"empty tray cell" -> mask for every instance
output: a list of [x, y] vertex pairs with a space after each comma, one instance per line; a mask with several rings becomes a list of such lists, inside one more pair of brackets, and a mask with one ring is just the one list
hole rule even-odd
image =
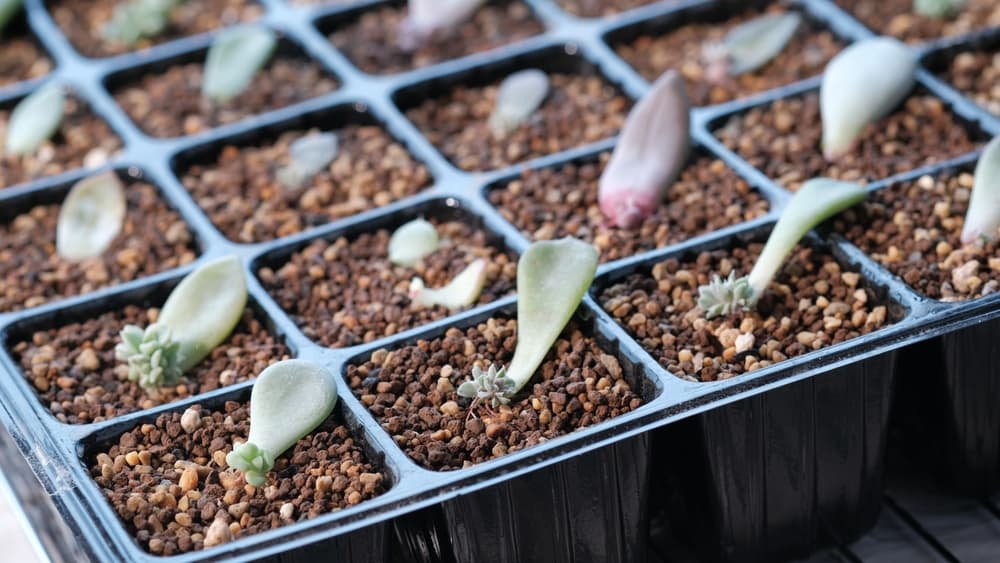
[[479, 8], [472, 16], [449, 33], [439, 33], [413, 51], [399, 47], [400, 27], [407, 14], [406, 2], [398, 1], [380, 3], [345, 14], [338, 14], [320, 21], [319, 26], [329, 37], [330, 41], [361, 70], [370, 74], [383, 74], [396, 73], [494, 49], [541, 33], [544, 29], [526, 2], [515, 0], [490, 0]]
[[[176, 159], [173, 167], [180, 172], [181, 181], [216, 226], [231, 240], [246, 243], [259, 242], [290, 235], [331, 221], [382, 206], [419, 192], [430, 184], [432, 178], [426, 167], [418, 161], [369, 114], [348, 105], [304, 115], [280, 126], [244, 134], [237, 138], [223, 140], [186, 152]], [[337, 136], [338, 146], [336, 158], [313, 177], [297, 185], [285, 185], [279, 179], [280, 170], [290, 163], [289, 149], [292, 144], [306, 135], [331, 132]]]
[[3, 40], [0, 44], [0, 89], [16, 82], [38, 78], [47, 74], [53, 69], [53, 63], [34, 36], [27, 24], [25, 15], [21, 14], [8, 23], [4, 30]]
[[1000, 36], [995, 40], [980, 48], [955, 54], [944, 68], [939, 69], [938, 76], [952, 85], [979, 105], [996, 116], [1000, 116]]
[[152, 394], [127, 378], [128, 366], [116, 359], [115, 348], [121, 341], [120, 332], [127, 324], [145, 328], [155, 322], [161, 307], [174, 284], [170, 283], [140, 293], [127, 304], [113, 308], [88, 306], [83, 310], [61, 312], [55, 322], [47, 317], [18, 325], [7, 343], [24, 376], [38, 395], [40, 402], [61, 422], [75, 424], [99, 422], [252, 379], [270, 364], [291, 357], [281, 338], [275, 335], [272, 323], [251, 304], [246, 307], [241, 320], [228, 338], [172, 386], [164, 386]]
[[969, 170], [948, 170], [936, 176], [928, 175], [879, 190], [860, 206], [847, 211], [835, 220], [834, 225], [847, 238], [914, 289], [929, 297], [946, 301], [957, 301], [994, 293], [1000, 288], [1000, 254], [994, 233], [993, 240], [979, 245], [962, 245], [960, 238], [973, 184], [973, 176]]
[[653, 4], [661, 4], [665, 6], [678, 4], [680, 0], [640, 0], [556, 0], [557, 4], [566, 11], [576, 16], [589, 18], [606, 17], [642, 6]]
[[263, 14], [264, 8], [253, 0], [190, 0], [176, 3], [170, 12], [169, 22], [163, 32], [148, 38], [142, 38], [134, 45], [108, 38], [106, 29], [112, 19], [116, 7], [123, 4], [123, 0], [91, 0], [85, 3], [74, 0], [49, 0], [47, 4], [52, 17], [75, 48], [84, 55], [90, 57], [103, 57], [121, 54], [133, 50], [144, 49], [163, 42], [186, 36], [213, 31], [226, 26], [255, 19]]
[[[595, 142], [614, 135], [620, 130], [632, 102], [603, 78], [596, 67], [582, 58], [566, 53], [576, 51], [575, 46], [551, 48], [470, 71], [437, 79], [401, 90], [394, 96], [407, 116], [435, 146], [462, 170], [480, 171], [506, 167], [520, 162]], [[494, 137], [487, 120], [493, 110], [499, 84], [507, 75], [529, 68], [538, 68], [549, 73], [550, 88], [547, 98], [529, 119], [504, 137]]]
[[[31, 155], [11, 155], [0, 151], [0, 189], [58, 174], [80, 167], [95, 168], [104, 164], [121, 150], [122, 142], [102, 119], [93, 113], [86, 102], [71, 93], [66, 96], [63, 118], [57, 132]], [[5, 137], [10, 115], [19, 99], [0, 103], [0, 139]]]
[[859, 273], [841, 265], [828, 250], [819, 245], [800, 244], [784, 262], [778, 274], [752, 311], [742, 310], [708, 319], [697, 305], [699, 287], [708, 283], [716, 274], [724, 278], [733, 273], [738, 277], [749, 274], [763, 246], [760, 242], [735, 242], [728, 246], [688, 253], [655, 263], [651, 268], [631, 274], [599, 292], [599, 303], [624, 328], [668, 371], [688, 381], [715, 381], [754, 371], [797, 356], [873, 332], [901, 318], [899, 309], [866, 283]]
[[505, 315], [495, 315], [471, 326], [447, 328], [441, 336], [419, 340], [400, 348], [376, 350], [345, 369], [345, 377], [353, 392], [411, 459], [425, 468], [437, 471], [461, 469], [515, 452], [635, 410], [651, 398], [653, 383], [645, 379], [640, 369], [622, 363], [608, 344], [592, 334], [590, 323], [579, 321], [569, 323], [535, 374], [511, 402], [496, 409], [473, 405], [455, 390], [471, 377], [473, 364], [485, 369], [492, 364], [501, 367], [509, 364], [516, 344], [517, 321]]
[[768, 202], [742, 178], [722, 161], [701, 150], [695, 152], [680, 177], [668, 190], [656, 212], [635, 229], [624, 229], [610, 225], [597, 204], [599, 178], [610, 156], [608, 152], [556, 167], [523, 171], [519, 178], [491, 189], [488, 193], [489, 201], [497, 207], [503, 216], [533, 240], [547, 240], [570, 236], [583, 239], [594, 244], [600, 252], [602, 261], [615, 260], [671, 244], [728, 226], [765, 215], [768, 210]]
[[608, 38], [618, 54], [638, 70], [646, 80], [653, 81], [668, 69], [677, 69], [687, 81], [690, 101], [697, 106], [717, 104], [782, 86], [820, 74], [827, 63], [843, 46], [843, 42], [824, 26], [805, 15], [795, 36], [773, 60], [757, 70], [738, 76], [725, 76], [720, 80], [711, 81], [707, 78], [705, 52], [723, 39], [731, 30], [757, 17], [780, 14], [793, 11], [777, 4], [761, 9], [746, 9], [735, 11], [714, 4], [671, 13], [661, 18], [634, 25], [612, 33]]
[[812, 91], [802, 95], [778, 100], [717, 121], [714, 134], [730, 149], [786, 188], [795, 191], [805, 181], [818, 176], [854, 181], [872, 182], [974, 151], [982, 144], [983, 133], [974, 125], [966, 123], [952, 112], [943, 101], [918, 88], [894, 113], [864, 128], [851, 150], [837, 161], [827, 161], [821, 148], [822, 129], [818, 92]]
[[338, 81], [325, 70], [323, 66], [307, 57], [299, 47], [287, 39], [282, 39], [270, 61], [257, 73], [248, 87], [242, 94], [221, 103], [206, 100], [201, 93], [206, 48], [200, 50], [117, 73], [108, 79], [107, 84], [119, 105], [144, 132], [155, 137], [174, 137], [199, 133], [218, 126], [238, 122], [251, 116], [285, 107], [331, 92], [338, 87]]
[[[445, 318], [456, 312], [440, 305], [421, 307], [412, 301], [409, 294], [411, 280], [418, 275], [429, 288], [440, 288], [448, 283], [476, 259], [487, 261], [485, 284], [475, 305], [485, 304], [513, 292], [516, 275], [516, 256], [466, 212], [436, 204], [432, 204], [356, 228], [350, 232], [314, 240], [288, 255], [271, 258], [257, 273], [267, 291], [309, 338], [325, 346], [340, 348], [371, 342], [420, 325]], [[435, 226], [440, 240], [440, 246], [411, 267], [395, 265], [389, 261], [388, 242], [395, 228], [417, 217], [424, 217]]]
[[[224, 457], [231, 451], [234, 440], [245, 441], [251, 420], [248, 400], [228, 400], [217, 406], [197, 405], [165, 414], [86, 448], [85, 461], [91, 475], [133, 539], [145, 550], [156, 555], [174, 555], [238, 541], [248, 536], [322, 516], [369, 500], [389, 490], [392, 478], [362, 440], [358, 439], [339, 406], [325, 422], [275, 459], [274, 468], [267, 476], [267, 486], [248, 487], [242, 474], [229, 468]], [[372, 552], [357, 559], [365, 561], [381, 561], [385, 545], [368, 547]]]
[[938, 18], [916, 14], [913, 8], [913, 0], [833, 0], [836, 4], [854, 16], [878, 34], [891, 35], [909, 43], [914, 43], [965, 34], [987, 27], [1000, 25], [1000, 5], [994, 0], [967, 0], [962, 7], [958, 8], [953, 17]]
[[0, 217], [0, 268], [0, 313], [38, 306], [53, 300], [79, 295], [137, 279], [186, 264], [194, 260], [197, 252], [194, 236], [179, 214], [162, 199], [156, 188], [140, 178], [130, 177], [123, 172], [118, 174], [125, 184], [127, 210], [120, 232], [101, 256], [76, 262], [61, 258], [56, 251], [56, 230], [61, 203], [72, 184], [67, 184], [54, 189], [31, 193], [8, 202]]

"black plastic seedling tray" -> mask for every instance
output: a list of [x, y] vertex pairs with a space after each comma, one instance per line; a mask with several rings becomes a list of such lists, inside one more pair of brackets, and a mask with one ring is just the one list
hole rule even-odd
[[[248, 398], [251, 381], [98, 423], [71, 425], [58, 422], [43, 405], [10, 352], [10, 345], [38, 331], [136, 303], [157, 305], [170, 288], [198, 264], [226, 254], [238, 254], [245, 264], [252, 306], [297, 357], [316, 360], [338, 374], [380, 348], [395, 348], [493, 317], [513, 315], [514, 296], [363, 345], [331, 350], [311, 342], [264, 289], [256, 275], [316, 238], [348, 237], [422, 215], [457, 217], [490, 231], [495, 243], [520, 254], [530, 242], [487, 201], [486, 192], [522, 172], [591, 158], [615, 145], [612, 138], [496, 170], [467, 174], [451, 164], [404, 116], [405, 109], [453, 85], [498, 80], [512, 70], [529, 66], [599, 74], [629, 98], [638, 99], [649, 87], [608, 45], [649, 26], [659, 29], [718, 16], [748, 3], [701, 0], [656, 2], [603, 20], [573, 18], [551, 0], [525, 0], [546, 28], [545, 33], [491, 51], [389, 76], [364, 75], [332, 47], [324, 34], [382, 1], [363, 1], [326, 6], [296, 6], [277, 0], [259, 0], [266, 9], [262, 22], [283, 35], [283, 45], [318, 61], [341, 85], [334, 92], [192, 136], [158, 140], [141, 132], [108, 92], [148, 70], [201, 58], [214, 33], [171, 41], [145, 51], [97, 60], [77, 55], [39, 0], [25, 0], [27, 25], [57, 64], [49, 77], [0, 89], [0, 107], [9, 107], [47, 79], [67, 85], [121, 136], [125, 148], [107, 165], [123, 175], [145, 178], [178, 211], [195, 235], [199, 256], [196, 263], [135, 281], [0, 316], [3, 343], [0, 417], [24, 463], [5, 457], [4, 468], [20, 477], [30, 469], [87, 558], [100, 561], [315, 560], [384, 561], [391, 557], [431, 561], [640, 561], [647, 552], [649, 514], [671, 514], [677, 498], [694, 511], [677, 516], [677, 525], [694, 522], [700, 551], [712, 559], [770, 560], [855, 538], [875, 523], [880, 510], [888, 415], [894, 387], [908, 384], [908, 373], [894, 370], [895, 362], [929, 350], [945, 359], [940, 379], [955, 398], [942, 414], [959, 419], [948, 439], [958, 461], [990, 483], [996, 478], [1000, 428], [993, 409], [969, 409], [969, 400], [989, 398], [997, 368], [991, 330], [1000, 320], [1000, 295], [958, 303], [940, 303], [920, 296], [840, 237], [821, 230], [809, 239], [855, 269], [891, 305], [892, 324], [879, 331], [731, 379], [710, 383], [687, 382], [665, 371], [599, 305], [593, 292], [576, 313], [582, 326], [619, 360], [629, 381], [646, 402], [640, 408], [612, 420], [472, 467], [450, 472], [432, 472], [409, 460], [340, 378], [337, 414], [389, 479], [386, 493], [356, 506], [208, 549], [164, 558], [146, 553], [132, 538], [88, 473], [94, 455], [123, 432], [165, 413]], [[271, 242], [235, 244], [216, 229], [178, 179], [190, 164], [212, 157], [225, 145], [263, 143], [283, 131], [313, 126], [332, 130], [353, 123], [379, 124], [429, 170], [434, 184], [415, 196]], [[694, 109], [691, 132], [699, 151], [722, 159], [771, 203], [767, 216], [650, 252], [600, 265], [594, 291], [663, 259], [765, 236], [790, 194], [728, 150], [711, 133], [721, 120], [751, 107], [816, 89], [818, 77], [720, 105]], [[40, 202], [57, 202], [86, 171], [77, 170], [0, 190], [4, 221]], [[1000, 120], [970, 102], [924, 69], [917, 82], [940, 99], [981, 139], [1000, 133]], [[790, 4], [847, 42], [872, 34], [828, 0], [804, 0]], [[1000, 34], [997, 29], [915, 47], [926, 62]], [[974, 154], [871, 183], [871, 190], [976, 160]]]

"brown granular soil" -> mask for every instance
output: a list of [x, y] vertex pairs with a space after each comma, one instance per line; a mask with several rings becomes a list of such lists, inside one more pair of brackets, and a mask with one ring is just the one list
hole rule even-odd
[[430, 470], [449, 470], [460, 469], [514, 452], [607, 420], [639, 408], [644, 400], [629, 384], [617, 359], [603, 350], [594, 338], [585, 335], [578, 326], [571, 324], [553, 346], [541, 367], [513, 401], [494, 410], [478, 405], [469, 416], [470, 400], [457, 395], [455, 389], [470, 378], [472, 366], [507, 365], [511, 360], [516, 342], [517, 323], [513, 320], [493, 318], [463, 331], [452, 327], [441, 338], [426, 340], [391, 352], [384, 349], [376, 351], [366, 363], [348, 367], [346, 377], [354, 393], [411, 459]]
[[319, 130], [285, 132], [273, 143], [247, 147], [225, 146], [214, 163], [193, 165], [182, 175], [182, 182], [216, 226], [231, 240], [247, 243], [264, 241], [293, 234], [324, 223], [387, 204], [420, 191], [430, 183], [431, 177], [425, 166], [412, 158], [404, 147], [379, 127], [351, 125], [337, 131], [338, 149], [337, 159], [300, 188], [289, 188], [277, 181], [277, 172], [289, 163], [288, 146], [298, 138]]
[[489, 86], [481, 87], [459, 86], [443, 97], [429, 99], [405, 113], [435, 146], [460, 168], [467, 170], [487, 170], [509, 166], [519, 162], [591, 143], [617, 134], [632, 104], [611, 85], [599, 76], [551, 73], [549, 96], [532, 117], [503, 139], [493, 137], [488, 124], [488, 119], [493, 110], [497, 90], [502, 77]]
[[960, 239], [973, 183], [973, 174], [963, 172], [945, 174], [937, 178], [927, 176], [877, 191], [863, 206], [848, 211], [835, 220], [835, 227], [868, 254], [916, 290], [932, 298], [947, 301], [957, 301], [989, 294], [1000, 288], [1000, 255], [995, 232], [992, 242], [963, 246]]
[[964, 94], [968, 96], [985, 109], [1000, 117], [1000, 43], [991, 50], [966, 52], [958, 54], [953, 58], [945, 72], [941, 74], [941, 78], [949, 82]]
[[[574, 15], [581, 17], [607, 17], [628, 10], [657, 2], [657, 0], [557, 0], [557, 4], [566, 11]], [[677, 0], [664, 0], [660, 3], [667, 4], [677, 3]]]
[[0, 88], [21, 81], [37, 78], [47, 74], [53, 69], [53, 64], [45, 52], [27, 32], [19, 33], [15, 31], [4, 36], [0, 45]]
[[258, 73], [245, 91], [236, 97], [221, 103], [212, 102], [201, 95], [203, 64], [199, 62], [173, 66], [163, 72], [144, 75], [137, 81], [121, 87], [112, 94], [129, 116], [147, 133], [156, 137], [173, 137], [199, 133], [214, 127], [239, 121], [256, 114], [274, 110], [331, 92], [337, 88], [338, 82], [317, 63], [304, 58], [278, 55]]
[[[56, 133], [32, 154], [24, 156], [10, 155], [0, 151], [0, 189], [61, 173], [80, 167], [95, 168], [102, 165], [118, 153], [122, 146], [121, 142], [106, 123], [89, 110], [87, 104], [68, 94], [64, 108], [64, 117]], [[5, 138], [8, 120], [13, 110], [12, 106], [0, 110], [0, 139]]]
[[843, 269], [830, 255], [801, 245], [792, 253], [753, 311], [742, 311], [706, 320], [697, 305], [698, 287], [708, 283], [715, 274], [725, 277], [734, 270], [737, 277], [748, 274], [764, 245], [759, 243], [700, 253], [693, 261], [669, 259], [654, 265], [649, 272], [634, 274], [602, 291], [598, 301], [664, 368], [689, 381], [711, 381], [724, 379], [768, 366], [796, 356], [872, 332], [893, 322], [886, 304], [880, 302], [875, 293], [862, 282], [860, 274]]
[[707, 157], [698, 157], [685, 168], [679, 178], [666, 193], [664, 203], [636, 229], [622, 229], [608, 224], [597, 204], [598, 181], [611, 153], [605, 152], [598, 157], [598, 162], [572, 163], [556, 168], [524, 171], [520, 178], [487, 194], [489, 199], [507, 219], [533, 240], [549, 240], [571, 235], [596, 245], [603, 261], [615, 260], [678, 242], [717, 229], [762, 216], [768, 212], [768, 202], [720, 160]]
[[190, 421], [182, 427], [182, 412], [161, 414], [152, 424], [143, 424], [120, 436], [117, 444], [87, 460], [92, 476], [124, 524], [142, 548], [156, 555], [170, 555], [198, 550], [221, 543], [229, 535], [210, 528], [217, 520], [216, 529], [227, 524], [234, 540], [346, 508], [382, 494], [389, 486], [388, 479], [365, 454], [362, 445], [354, 441], [347, 427], [332, 417], [275, 460], [274, 470], [268, 474], [268, 484], [260, 488], [246, 484], [241, 472], [228, 469], [224, 456], [232, 450], [233, 440], [244, 441], [249, 431], [249, 403], [227, 402], [222, 410], [210, 411], [197, 405], [188, 409]]
[[968, 0], [963, 8], [951, 19], [942, 19], [929, 17], [914, 13], [912, 0], [833, 0], [841, 7], [877, 33], [894, 36], [909, 43], [913, 43], [966, 34], [983, 28], [1000, 25], [1000, 5], [994, 0]]
[[531, 8], [522, 1], [501, 0], [489, 2], [450, 34], [437, 36], [414, 52], [407, 52], [398, 48], [399, 27], [407, 12], [404, 6], [384, 5], [363, 13], [356, 21], [331, 33], [328, 39], [362, 71], [372, 74], [389, 74], [426, 66], [447, 60], [486, 51], [536, 35], [544, 31], [541, 23], [534, 18]]
[[413, 305], [407, 293], [412, 277], [420, 276], [429, 288], [443, 287], [477, 258], [484, 258], [488, 264], [485, 285], [476, 305], [488, 303], [514, 291], [517, 256], [491, 245], [485, 232], [459, 221], [442, 222], [430, 217], [430, 222], [436, 225], [441, 242], [439, 248], [412, 267], [395, 266], [389, 261], [387, 247], [392, 232], [384, 229], [360, 235], [352, 240], [342, 237], [330, 241], [319, 239], [292, 255], [285, 264], [275, 268], [263, 267], [258, 274], [265, 288], [309, 338], [325, 346], [337, 348], [366, 343], [449, 316], [453, 312], [441, 306], [426, 308]]
[[75, 424], [98, 422], [185, 398], [251, 379], [272, 363], [289, 357], [288, 350], [254, 316], [251, 309], [246, 310], [240, 323], [229, 338], [182, 378], [176, 385], [162, 388], [152, 395], [127, 378], [127, 367], [115, 358], [114, 348], [120, 341], [119, 333], [127, 323], [145, 328], [154, 322], [160, 312], [158, 308], [147, 309], [131, 305], [123, 309], [105, 313], [94, 318], [34, 333], [29, 340], [18, 342], [12, 349], [28, 380], [34, 387], [40, 399], [60, 421]]
[[83, 294], [147, 276], [192, 262], [196, 256], [194, 238], [181, 217], [163, 201], [151, 185], [135, 181], [126, 187], [127, 212], [121, 231], [102, 256], [78, 262], [71, 262], [60, 258], [56, 252], [56, 228], [60, 204], [39, 205], [0, 225], [0, 309], [0, 313], [38, 306], [51, 300]]
[[973, 151], [981, 144], [938, 98], [918, 93], [910, 96], [893, 114], [864, 128], [851, 152], [836, 161], [828, 162], [822, 154], [822, 131], [818, 93], [812, 92], [802, 96], [778, 100], [772, 104], [755, 108], [730, 118], [727, 123], [713, 132], [725, 145], [776, 181], [794, 191], [806, 180], [820, 176], [852, 181], [875, 181]]
[[186, 0], [172, 10], [168, 27], [156, 37], [142, 39], [134, 47], [104, 38], [103, 29], [111, 20], [115, 6], [122, 0], [90, 0], [83, 2], [76, 0], [58, 0], [48, 2], [51, 15], [68, 39], [77, 50], [88, 57], [104, 57], [121, 54], [133, 50], [145, 49], [154, 45], [182, 37], [211, 31], [230, 25], [255, 19], [263, 14], [264, 8], [252, 0]]
[[[694, 105], [701, 106], [721, 103], [785, 85], [820, 74], [830, 59], [844, 46], [828, 29], [804, 18], [796, 35], [772, 61], [756, 71], [735, 77], [729, 77], [721, 84], [710, 84], [704, 77], [703, 51], [706, 45], [722, 40], [731, 29], [763, 14], [759, 11], [752, 11], [715, 23], [691, 23], [658, 36], [643, 35], [627, 44], [615, 46], [617, 53], [639, 71], [646, 80], [653, 81], [668, 69], [677, 69], [686, 79], [689, 97]], [[765, 13], [780, 13], [786, 11], [774, 6]]]

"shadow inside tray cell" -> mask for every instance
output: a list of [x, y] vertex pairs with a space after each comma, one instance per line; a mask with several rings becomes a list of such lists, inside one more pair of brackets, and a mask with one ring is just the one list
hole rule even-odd
[[530, 6], [521, 0], [492, 0], [485, 3], [466, 21], [460, 23], [450, 34], [440, 34], [413, 50], [405, 50], [399, 46], [402, 24], [407, 14], [406, 2], [398, 0], [372, 4], [319, 19], [316, 26], [356, 67], [369, 74], [391, 74], [431, 65], [477, 53], [484, 52], [529, 38], [544, 31], [542, 24], [536, 19]]
[[[218, 229], [230, 240], [243, 243], [261, 242], [290, 235], [342, 218], [382, 206], [416, 194], [430, 186], [432, 178], [425, 165], [412, 157], [403, 144], [388, 133], [381, 122], [359, 103], [311, 112], [263, 129], [257, 129], [188, 150], [176, 156], [171, 163], [181, 182]], [[320, 133], [337, 135], [337, 151], [334, 160], [313, 176], [297, 184], [287, 185], [281, 181], [282, 170], [291, 163], [290, 148], [298, 139]]]
[[[268, 484], [255, 488], [247, 486], [241, 473], [228, 467], [224, 459], [236, 440], [245, 441], [250, 427], [249, 386], [206, 402], [145, 419], [141, 424], [133, 421], [108, 428], [86, 439], [80, 448], [81, 458], [103, 497], [120, 519], [126, 535], [144, 551], [160, 556], [189, 553], [224, 543], [233, 546], [248, 536], [322, 517], [363, 503], [388, 491], [399, 480], [396, 472], [366, 438], [367, 433], [341, 403], [327, 420], [275, 459], [274, 469], [267, 474]], [[351, 553], [350, 561], [383, 563], [388, 545], [384, 525], [374, 524], [352, 533], [329, 538], [306, 547], [307, 552], [337, 559]]]
[[101, 301], [31, 317], [17, 323], [7, 332], [5, 345], [41, 404], [60, 422], [74, 424], [99, 422], [191, 397], [255, 378], [267, 365], [293, 356], [273, 324], [252, 299], [231, 335], [198, 364], [182, 376], [176, 384], [163, 387], [153, 394], [128, 378], [128, 367], [116, 358], [115, 348], [121, 340], [120, 331], [129, 323], [144, 329], [154, 322], [159, 309], [179, 279], [132, 291], [112, 303]]
[[611, 226], [597, 204], [599, 178], [611, 155], [610, 150], [578, 159], [566, 164], [538, 169], [526, 169], [516, 179], [499, 182], [487, 188], [487, 198], [505, 218], [532, 240], [547, 240], [573, 236], [594, 244], [601, 254], [602, 262], [612, 261], [679, 242], [745, 221], [756, 219], [768, 214], [769, 202], [745, 180], [721, 160], [713, 157], [707, 150], [694, 149], [678, 180], [665, 191], [664, 199], [654, 213], [633, 230]]
[[0, 214], [0, 238], [5, 244], [0, 250], [0, 280], [5, 288], [0, 294], [0, 312], [16, 311], [35, 307], [51, 301], [85, 294], [148, 276], [193, 262], [200, 250], [199, 242], [177, 211], [165, 200], [159, 189], [143, 179], [141, 171], [131, 168], [116, 171], [124, 186], [126, 201], [126, 212], [121, 230], [101, 256], [80, 261], [72, 261], [59, 256], [56, 249], [56, 232], [62, 202], [75, 182], [67, 182], [53, 187], [27, 192], [6, 201]]
[[[576, 45], [568, 44], [534, 51], [402, 88], [393, 95], [394, 100], [410, 121], [455, 165], [466, 171], [483, 171], [507, 167], [523, 161], [567, 150], [599, 141], [617, 134], [632, 104], [617, 86], [604, 78], [597, 66], [578, 55]], [[494, 136], [488, 122], [494, 106], [499, 84], [508, 74], [535, 67], [549, 74], [549, 92], [543, 103], [528, 120], [502, 138]]]
[[955, 45], [949, 45], [931, 52], [924, 56], [922, 63], [940, 78], [985, 110], [1000, 118], [1000, 90], [995, 86], [1000, 80], [1000, 31]]
[[156, 137], [176, 137], [198, 134], [220, 126], [241, 122], [253, 116], [296, 104], [335, 91], [340, 82], [321, 64], [311, 58], [292, 38], [282, 36], [269, 62], [257, 73], [244, 92], [224, 102], [209, 101], [201, 92], [207, 48], [191, 51], [114, 73], [105, 79], [105, 86], [132, 121], [147, 134]]
[[0, 45], [0, 92], [20, 82], [41, 78], [53, 70], [54, 64], [45, 49], [28, 26], [26, 14], [21, 13], [8, 22], [4, 29], [3, 41]]
[[[480, 219], [451, 199], [433, 201], [272, 252], [254, 266], [265, 289], [310, 340], [331, 348], [350, 347], [390, 337], [400, 332], [446, 318], [458, 312], [439, 305], [423, 308], [412, 301], [409, 292], [412, 279], [419, 276], [429, 288], [443, 287], [475, 260], [483, 259], [487, 262], [484, 287], [474, 306], [491, 302], [514, 292], [517, 258], [500, 236], [488, 230]], [[388, 244], [392, 233], [402, 224], [421, 217], [432, 223], [438, 233], [439, 247], [412, 266], [395, 265], [389, 261]]]

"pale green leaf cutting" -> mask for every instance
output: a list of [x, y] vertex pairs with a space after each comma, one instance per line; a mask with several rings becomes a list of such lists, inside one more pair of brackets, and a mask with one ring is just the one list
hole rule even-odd
[[12, 18], [16, 15], [20, 8], [23, 0], [0, 0], [0, 35], [6, 26]]
[[154, 37], [162, 33], [169, 23], [171, 11], [184, 0], [124, 0], [115, 6], [111, 20], [103, 27], [102, 32], [105, 38], [114, 41], [118, 41], [130, 46], [147, 37]]
[[986, 145], [977, 163], [974, 174], [974, 183], [961, 238], [963, 244], [970, 244], [981, 238], [988, 240], [995, 239], [1000, 228], [1000, 137], [996, 137]]
[[108, 171], [82, 180], [73, 186], [60, 208], [57, 226], [57, 253], [65, 259], [75, 261], [100, 256], [110, 245], [121, 230], [126, 214], [126, 199], [123, 185], [115, 173]]
[[58, 130], [64, 114], [65, 95], [61, 85], [49, 83], [20, 101], [11, 113], [7, 126], [5, 145], [5, 152], [14, 155], [26, 155], [34, 152]]
[[274, 32], [264, 26], [246, 26], [224, 32], [216, 38], [209, 50], [205, 65], [202, 90], [204, 96], [218, 102], [224, 101], [239, 95], [247, 88], [258, 71], [267, 63], [274, 51], [277, 44], [277, 37]]
[[225, 457], [229, 466], [244, 471], [247, 482], [255, 486], [260, 486], [267, 482], [267, 473], [273, 467], [275, 459], [324, 422], [331, 415], [337, 400], [337, 390], [334, 378], [330, 372], [321, 366], [310, 361], [293, 359], [279, 362], [266, 368], [255, 381], [250, 400], [250, 431], [246, 442], [235, 444], [233, 450]]
[[408, 0], [407, 14], [401, 22], [397, 31], [397, 40], [399, 48], [405, 51], [413, 51], [426, 44], [432, 37], [446, 34], [471, 17], [486, 0]]
[[913, 0], [913, 9], [916, 13], [927, 16], [937, 18], [947, 18], [952, 16], [964, 7], [968, 0]]
[[412, 266], [425, 256], [435, 251], [439, 246], [439, 236], [434, 225], [422, 218], [417, 218], [399, 227], [391, 236], [388, 245], [388, 253], [390, 261], [394, 264], [407, 267]]
[[762, 15], [730, 30], [719, 46], [708, 49], [717, 56], [724, 59], [726, 73], [732, 76], [736, 76], [753, 71], [765, 65], [780, 53], [794, 36], [802, 21], [801, 15], [796, 12]]
[[316, 133], [300, 137], [291, 143], [288, 150], [290, 159], [289, 164], [278, 171], [277, 178], [285, 186], [291, 188], [299, 187], [325, 168], [336, 158], [338, 151], [338, 137], [332, 133]]
[[487, 262], [482, 259], [476, 259], [445, 286], [437, 289], [426, 288], [423, 281], [419, 276], [412, 279], [409, 291], [411, 300], [416, 304], [425, 307], [440, 305], [453, 310], [462, 308], [474, 304], [482, 291], [486, 278], [486, 270]]
[[547, 74], [537, 69], [526, 69], [514, 73], [506, 77], [499, 86], [494, 109], [489, 118], [489, 125], [493, 134], [497, 137], [502, 138], [515, 129], [531, 117], [540, 106], [548, 94], [549, 90], [549, 79]]

